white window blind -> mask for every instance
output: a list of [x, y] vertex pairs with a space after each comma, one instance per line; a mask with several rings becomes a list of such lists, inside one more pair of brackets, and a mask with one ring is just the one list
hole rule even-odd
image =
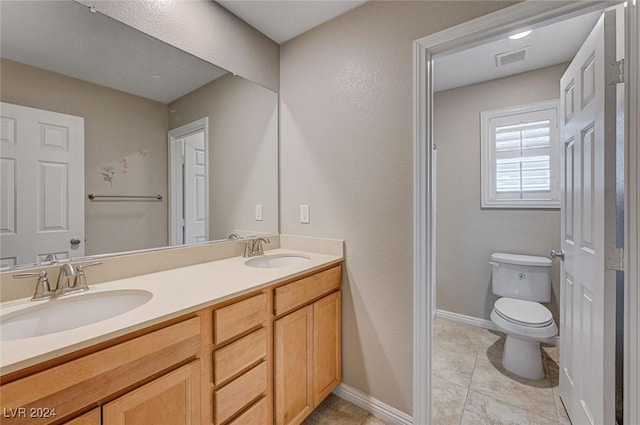
[[557, 143], [558, 137], [557, 119], [558, 101], [551, 101], [537, 104], [486, 112], [482, 112], [482, 166], [483, 170], [482, 189], [482, 207], [489, 208], [559, 208]]

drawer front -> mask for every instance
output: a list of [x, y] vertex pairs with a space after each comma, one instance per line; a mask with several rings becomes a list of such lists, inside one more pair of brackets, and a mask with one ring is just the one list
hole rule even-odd
[[266, 356], [267, 350], [267, 328], [263, 328], [219, 350], [214, 353], [214, 381], [215, 385], [219, 385], [238, 373], [254, 364]]
[[[200, 350], [200, 320], [196, 317], [184, 321], [102, 350], [1, 386], [0, 390], [2, 394], [1, 407], [6, 408], [20, 407], [31, 408], [56, 406], [57, 418], [69, 415], [139, 382], [182, 361], [198, 354]], [[33, 425], [43, 425], [56, 421], [55, 417], [47, 417], [31, 418], [17, 417], [3, 420], [6, 425], [28, 424]]]
[[251, 402], [266, 392], [267, 386], [267, 366], [266, 361], [262, 363], [214, 393], [214, 404], [216, 423], [218, 425], [224, 422]]
[[229, 423], [229, 425], [268, 425], [268, 405], [267, 398], [265, 397], [255, 404], [245, 412], [241, 415]]
[[276, 315], [280, 315], [285, 313], [314, 299], [339, 288], [341, 283], [341, 265], [332, 268], [280, 287], [275, 289], [274, 307]]
[[215, 327], [214, 331], [215, 335], [214, 339], [216, 344], [218, 344], [236, 336], [241, 333], [259, 325], [267, 319], [267, 296], [264, 292], [255, 296], [220, 309], [214, 312]]

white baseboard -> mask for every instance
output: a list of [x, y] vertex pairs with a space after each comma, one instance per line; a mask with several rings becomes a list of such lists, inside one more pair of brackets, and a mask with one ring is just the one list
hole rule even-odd
[[354, 388], [344, 384], [341, 384], [332, 392], [337, 396], [361, 408], [375, 416], [383, 420], [391, 425], [413, 425], [413, 418], [409, 415], [384, 403], [377, 399]]
[[492, 321], [478, 318], [448, 311], [437, 309], [436, 312], [436, 317], [442, 318], [469, 325], [479, 327], [486, 329], [495, 331], [499, 331], [496, 325]]
[[[500, 332], [496, 325], [492, 321], [475, 317], [447, 311], [439, 309], [436, 309], [435, 316], [437, 317], [454, 321], [461, 323], [486, 329]], [[559, 335], [552, 338], [553, 344], [558, 345], [560, 344], [560, 339]]]

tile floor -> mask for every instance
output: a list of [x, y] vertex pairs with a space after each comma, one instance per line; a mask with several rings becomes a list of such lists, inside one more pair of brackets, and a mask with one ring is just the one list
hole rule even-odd
[[571, 425], [558, 395], [559, 349], [554, 346], [543, 346], [543, 363], [546, 373], [545, 379], [538, 381], [532, 381], [521, 378], [505, 370], [500, 363], [504, 344], [504, 334], [437, 318], [434, 323], [434, 359], [433, 396], [434, 412], [433, 425]]
[[301, 425], [387, 425], [386, 423], [368, 413], [364, 410], [332, 394], [330, 394]]
[[[547, 378], [540, 381], [530, 381], [511, 374], [502, 367], [501, 358], [504, 342], [503, 334], [443, 319], [437, 318], [434, 323], [433, 405], [434, 413], [432, 425], [571, 425], [558, 394], [558, 370], [559, 352], [557, 347], [543, 346], [543, 360]], [[302, 424], [305, 425], [388, 425], [356, 406], [331, 394]]]

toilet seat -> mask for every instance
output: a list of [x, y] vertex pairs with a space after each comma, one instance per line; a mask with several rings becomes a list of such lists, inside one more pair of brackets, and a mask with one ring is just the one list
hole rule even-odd
[[544, 306], [536, 302], [504, 297], [497, 300], [494, 305], [494, 310], [498, 316], [507, 321], [514, 324], [526, 327], [537, 328], [543, 328], [553, 324], [553, 317], [551, 312]]
[[[528, 301], [506, 298], [499, 298], [495, 303], [490, 315], [491, 319], [500, 331], [508, 335], [512, 335], [518, 338], [541, 342], [547, 341], [557, 335], [558, 329], [556, 324], [547, 308], [538, 303]], [[531, 310], [535, 313], [530, 314]], [[546, 319], [551, 316], [550, 320]]]

